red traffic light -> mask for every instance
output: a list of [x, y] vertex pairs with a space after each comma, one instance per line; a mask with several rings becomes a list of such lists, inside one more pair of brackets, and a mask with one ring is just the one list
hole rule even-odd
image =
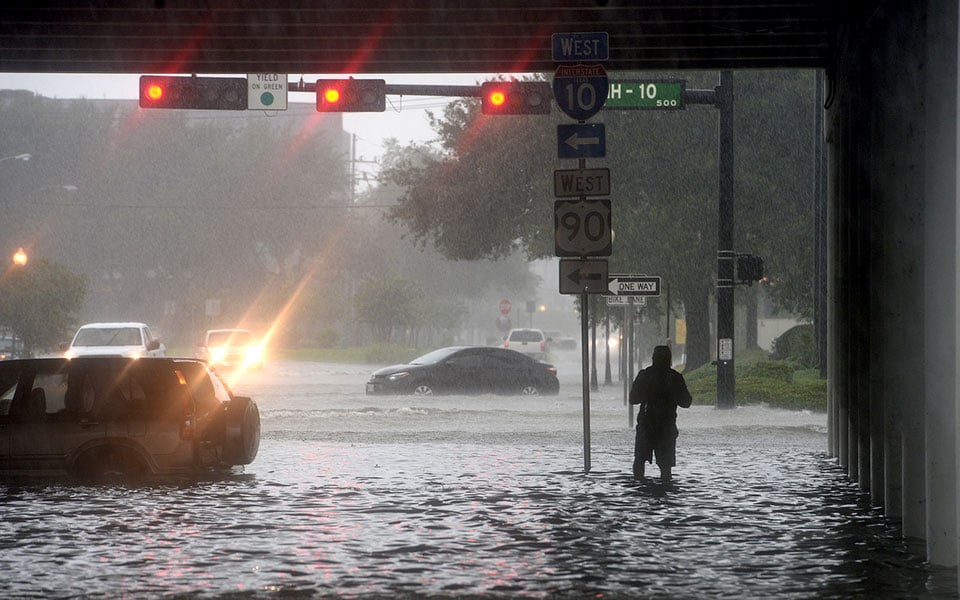
[[140, 77], [139, 107], [145, 108], [228, 110], [246, 110], [248, 89], [246, 78], [189, 77], [167, 76], [145, 76]]
[[384, 112], [386, 108], [386, 101], [385, 80], [379, 79], [322, 79], [316, 81], [316, 109], [320, 112]]
[[340, 91], [334, 87], [330, 87], [322, 91], [324, 103], [331, 105], [335, 104], [339, 102], [341, 97]]
[[163, 96], [164, 87], [156, 83], [152, 83], [146, 87], [145, 94], [148, 99], [153, 102], [157, 102], [161, 100]]
[[544, 82], [497, 81], [481, 83], [481, 113], [487, 115], [516, 114], [549, 114], [550, 108], [551, 89], [548, 83]]

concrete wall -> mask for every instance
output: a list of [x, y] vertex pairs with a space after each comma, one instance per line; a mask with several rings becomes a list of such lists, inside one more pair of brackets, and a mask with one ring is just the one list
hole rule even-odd
[[957, 179], [957, 0], [928, 0], [913, 2], [866, 2], [840, 32], [836, 66], [828, 71], [827, 115], [826, 120], [829, 159], [828, 260], [830, 395], [830, 451], [890, 519], [900, 522], [905, 536], [926, 539], [928, 559], [935, 564], [956, 565], [958, 552], [957, 401], [958, 280]]

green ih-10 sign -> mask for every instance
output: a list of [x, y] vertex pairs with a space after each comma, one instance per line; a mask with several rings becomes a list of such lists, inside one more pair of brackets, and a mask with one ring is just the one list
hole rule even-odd
[[609, 82], [608, 94], [604, 109], [683, 109], [683, 94], [685, 87], [685, 81], [614, 81]]

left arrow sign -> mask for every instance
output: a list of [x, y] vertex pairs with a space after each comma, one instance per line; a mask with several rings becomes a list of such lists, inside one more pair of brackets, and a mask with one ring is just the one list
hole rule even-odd
[[579, 260], [561, 260], [559, 270], [559, 293], [564, 294], [605, 293], [608, 273], [608, 264], [606, 260], [598, 259], [584, 259]]
[[593, 124], [562, 124], [557, 126], [558, 140], [558, 158], [600, 158], [605, 156], [605, 127], [603, 123]]

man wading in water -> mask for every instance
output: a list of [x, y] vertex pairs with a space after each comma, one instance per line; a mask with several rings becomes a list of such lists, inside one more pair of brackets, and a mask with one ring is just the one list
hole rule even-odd
[[676, 442], [678, 431], [676, 424], [677, 407], [689, 408], [692, 401], [683, 376], [672, 368], [672, 357], [670, 347], [661, 345], [654, 348], [651, 366], [640, 371], [632, 385], [629, 396], [629, 403], [639, 405], [637, 421], [633, 473], [635, 479], [644, 478], [645, 462], [651, 462], [654, 452], [663, 483], [670, 481], [672, 468], [675, 464]]

